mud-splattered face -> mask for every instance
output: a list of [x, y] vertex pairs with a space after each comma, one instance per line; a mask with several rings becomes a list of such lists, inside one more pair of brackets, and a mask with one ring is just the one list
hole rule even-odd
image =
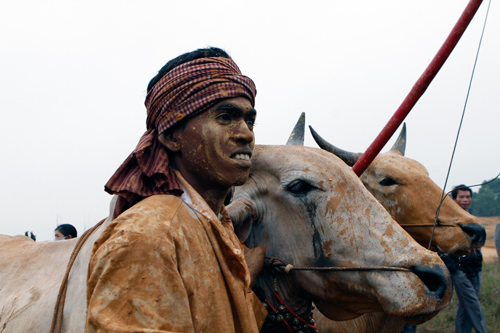
[[253, 127], [257, 113], [248, 99], [242, 97], [238, 97], [222, 101], [199, 115], [189, 120], [185, 126], [175, 130], [173, 135], [178, 145], [176, 160], [177, 168], [182, 172], [183, 176], [196, 190], [201, 191], [209, 189], [226, 189], [232, 186], [244, 184], [248, 180], [251, 163], [250, 159], [254, 146], [254, 138]]

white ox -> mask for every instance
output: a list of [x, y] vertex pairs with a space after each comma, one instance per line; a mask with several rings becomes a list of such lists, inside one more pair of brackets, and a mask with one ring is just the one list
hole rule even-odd
[[257, 289], [269, 301], [277, 305], [269, 286], [274, 286], [296, 311], [308, 316], [312, 299], [321, 311], [333, 319], [340, 320], [353, 318], [368, 312], [383, 311], [413, 322], [421, 322], [430, 318], [446, 305], [447, 293], [443, 288], [444, 277], [449, 273], [436, 254], [421, 247], [398, 225], [361, 184], [359, 179], [342, 161], [327, 152], [313, 148], [289, 146], [258, 147], [252, 161], [252, 169], [249, 181], [235, 190], [232, 203], [228, 208], [239, 237], [250, 247], [261, 245], [266, 246], [266, 255], [278, 258], [297, 267], [352, 267], [385, 266], [410, 268], [412, 272], [374, 271], [344, 271], [338, 272], [294, 271], [289, 275], [280, 275], [276, 282], [267, 269], [258, 276]]
[[[410, 269], [406, 271], [293, 272], [276, 280], [283, 298], [291, 301], [297, 312], [308, 311], [312, 300], [332, 319], [350, 319], [367, 312], [383, 311], [416, 323], [429, 319], [449, 303], [451, 296], [451, 281], [444, 265], [437, 255], [424, 249], [393, 221], [390, 216], [365, 188], [356, 176], [341, 160], [329, 153], [313, 148], [277, 146], [257, 146], [254, 153], [250, 182], [235, 191], [233, 203], [227, 208], [236, 223], [236, 231], [250, 246], [265, 245], [267, 254], [298, 266], [387, 266]], [[67, 262], [77, 240], [36, 243], [24, 236], [0, 236], [0, 327], [3, 332], [47, 332], [50, 328], [54, 306]], [[86, 305], [86, 282], [88, 263], [93, 243], [108, 223], [104, 223], [86, 242], [76, 260], [69, 278], [62, 328], [64, 332], [82, 332], [84, 328]], [[259, 278], [257, 286], [267, 296], [270, 292], [267, 282], [272, 276], [266, 268]], [[287, 295], [301, 295], [297, 299]]]
[[[403, 225], [412, 237], [422, 245], [427, 247], [431, 241], [432, 227], [441, 197], [442, 191], [429, 177], [427, 170], [417, 161], [404, 157], [406, 138], [406, 130], [405, 125], [394, 146], [390, 151], [377, 156], [360, 178], [365, 186], [380, 202], [399, 224]], [[440, 210], [439, 218], [440, 224], [436, 227], [431, 244], [431, 249], [459, 255], [466, 253], [477, 247], [484, 245], [486, 235], [484, 227], [476, 223], [477, 219], [465, 211], [452, 200], [447, 195]], [[320, 332], [401, 332], [405, 322], [399, 318], [395, 318], [383, 313], [371, 313], [351, 321], [339, 322], [332, 322], [317, 312], [316, 318]], [[310, 127], [312, 135], [320, 147], [338, 156], [351, 166], [357, 161], [361, 154], [347, 152], [332, 145], [324, 140]]]

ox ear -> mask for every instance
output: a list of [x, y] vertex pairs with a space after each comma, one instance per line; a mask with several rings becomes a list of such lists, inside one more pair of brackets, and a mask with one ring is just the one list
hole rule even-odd
[[305, 121], [305, 114], [306, 113], [302, 112], [293, 130], [290, 135], [286, 144], [287, 145], [300, 146], [304, 146]]
[[354, 153], [343, 150], [331, 144], [325, 140], [310, 126], [309, 127], [312, 135], [314, 139], [320, 148], [334, 154], [343, 160], [347, 164], [352, 167], [357, 161], [361, 155], [360, 153]]
[[399, 151], [402, 155], [403, 156], [405, 155], [406, 139], [406, 123], [404, 123], [401, 131], [395, 143], [391, 149], [391, 151]]
[[239, 199], [234, 201], [226, 207], [226, 209], [232, 220], [235, 232], [240, 242], [244, 243], [250, 233], [253, 222], [257, 219], [257, 214], [253, 205], [251, 202], [245, 199]]

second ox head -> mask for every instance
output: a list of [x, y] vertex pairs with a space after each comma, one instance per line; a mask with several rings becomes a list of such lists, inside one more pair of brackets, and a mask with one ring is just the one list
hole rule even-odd
[[349, 167], [338, 158], [320, 149], [291, 146], [257, 146], [254, 152], [250, 177], [246, 184], [235, 189], [232, 203], [227, 208], [233, 221], [237, 235], [250, 247], [265, 246], [267, 256], [275, 257], [295, 266], [322, 267], [387, 267], [406, 268], [408, 271], [361, 270], [342, 272], [292, 271], [282, 279], [273, 282], [265, 272], [260, 274], [256, 287], [271, 293], [275, 286], [299, 307], [303, 307], [313, 301], [322, 313], [335, 320], [343, 320], [353, 318], [367, 312], [382, 311], [416, 323], [427, 320], [448, 304], [451, 296], [451, 284], [448, 272], [437, 254], [423, 248], [408, 235], [366, 189]]
[[[433, 182], [424, 166], [418, 162], [404, 156], [406, 143], [406, 128], [405, 124], [395, 144], [389, 152], [379, 154], [360, 177], [367, 189], [375, 196], [394, 218], [401, 225], [422, 245], [427, 247], [431, 239], [432, 229], [443, 191]], [[432, 238], [431, 248], [452, 254], [463, 254], [483, 245], [485, 241], [485, 229], [477, 223], [477, 219], [457, 205], [450, 197], [445, 196], [438, 218], [438, 223]], [[361, 155], [360, 153], [352, 153], [336, 147], [325, 140], [310, 127], [312, 135], [321, 148], [334, 154], [339, 157], [351, 167]]]

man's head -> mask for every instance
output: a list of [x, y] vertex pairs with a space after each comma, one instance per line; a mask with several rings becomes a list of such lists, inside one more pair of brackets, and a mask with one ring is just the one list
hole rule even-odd
[[454, 201], [461, 207], [465, 210], [466, 210], [470, 207], [472, 200], [472, 190], [468, 187], [464, 185], [458, 185], [452, 190], [451, 194]]
[[216, 48], [208, 48], [187, 53], [168, 62], [150, 82], [146, 102], [148, 110], [148, 127], [156, 128], [159, 140], [167, 149], [169, 157], [169, 164], [179, 170], [183, 176], [198, 192], [203, 192], [203, 188], [222, 189], [242, 184], [247, 180], [251, 163], [250, 158], [254, 143], [253, 126], [256, 115], [254, 107], [255, 88], [252, 81], [242, 75], [236, 65], [224, 51]]
[[250, 166], [249, 158], [254, 145], [253, 126], [256, 114], [254, 107], [256, 91], [253, 81], [241, 73], [238, 67], [223, 49], [209, 48], [186, 53], [168, 62], [150, 82], [145, 103], [147, 110], [147, 130], [134, 151], [118, 170], [105, 187], [109, 193], [117, 193], [132, 204], [141, 198], [156, 194], [171, 193], [179, 195], [182, 190], [172, 167], [179, 170], [185, 179], [201, 194], [203, 186], [219, 191], [234, 185], [241, 185], [247, 180]]

